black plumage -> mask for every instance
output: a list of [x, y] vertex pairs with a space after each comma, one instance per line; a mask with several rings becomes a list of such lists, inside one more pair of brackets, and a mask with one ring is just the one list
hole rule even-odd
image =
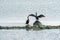
[[29, 24], [29, 17], [26, 21], [26, 24]]
[[36, 18], [36, 20], [39, 20], [39, 18], [45, 17], [43, 14], [39, 15], [38, 16], [36, 11], [36, 15], [32, 14], [28, 15]]
[[44, 17], [46, 17], [42, 14], [37, 17], [39, 18]]

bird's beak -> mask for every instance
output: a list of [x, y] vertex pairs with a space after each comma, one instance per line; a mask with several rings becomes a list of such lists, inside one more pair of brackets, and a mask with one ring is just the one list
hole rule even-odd
[[45, 16], [44, 15], [44, 17], [45, 17]]
[[26, 17], [29, 18], [29, 17], [30, 16]]
[[44, 15], [43, 17], [45, 17]]

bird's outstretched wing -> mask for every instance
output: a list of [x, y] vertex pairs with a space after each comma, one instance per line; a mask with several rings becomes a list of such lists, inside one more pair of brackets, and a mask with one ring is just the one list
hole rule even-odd
[[42, 14], [37, 17], [39, 18], [46, 17]]
[[32, 14], [28, 15], [31, 16], [36, 17], [36, 15]]

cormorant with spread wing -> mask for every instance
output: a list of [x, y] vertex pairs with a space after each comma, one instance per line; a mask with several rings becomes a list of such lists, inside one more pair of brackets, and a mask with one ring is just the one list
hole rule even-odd
[[36, 15], [32, 14], [28, 15], [36, 18], [36, 20], [39, 20], [39, 18], [46, 17], [42, 14], [37, 16], [37, 12], [36, 11]]
[[37, 12], [36, 11], [36, 15], [32, 14], [30, 14], [27, 18], [26, 24], [29, 24], [29, 16], [35, 17], [37, 22], [39, 19], [39, 18], [46, 17], [42, 14], [37, 16]]

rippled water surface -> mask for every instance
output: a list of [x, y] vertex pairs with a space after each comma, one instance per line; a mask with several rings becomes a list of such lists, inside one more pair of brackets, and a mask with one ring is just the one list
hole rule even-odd
[[0, 30], [0, 40], [60, 40], [60, 29], [53, 29], [49, 30], [45, 30], [33, 31], [29, 30], [31, 31], [21, 30]]

